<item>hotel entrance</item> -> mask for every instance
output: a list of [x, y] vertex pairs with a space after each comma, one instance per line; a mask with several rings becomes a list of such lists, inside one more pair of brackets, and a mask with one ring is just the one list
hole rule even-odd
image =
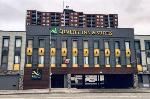
[[52, 88], [64, 88], [64, 75], [62, 74], [54, 74], [53, 76], [52, 74], [51, 83]]

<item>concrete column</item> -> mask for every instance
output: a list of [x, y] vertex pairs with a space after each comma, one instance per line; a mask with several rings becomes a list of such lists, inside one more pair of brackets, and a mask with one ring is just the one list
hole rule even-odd
[[66, 87], [71, 88], [71, 74], [67, 74], [67, 82], [68, 86]]
[[13, 70], [14, 58], [14, 53], [15, 41], [15, 37], [12, 35], [10, 35], [9, 46], [8, 59], [8, 65], [7, 70]]
[[1, 64], [1, 60], [2, 48], [2, 44], [3, 40], [2, 42], [2, 36], [0, 34], [0, 66]]
[[134, 74], [133, 82], [133, 86], [134, 88], [138, 88], [138, 75], [136, 74]]
[[[24, 71], [25, 61], [25, 56], [26, 46], [25, 48], [26, 42], [26, 34], [24, 33], [19, 33], [22, 34], [22, 40], [21, 53], [21, 57], [20, 70], [22, 71]], [[25, 72], [23, 72], [23, 73], [24, 73]]]
[[82, 86], [85, 87], [85, 75], [83, 73], [82, 78]]
[[143, 76], [143, 87], [150, 87], [149, 82], [149, 78], [147, 74], [141, 76]]
[[67, 88], [67, 74], [65, 74], [64, 77], [64, 88]]

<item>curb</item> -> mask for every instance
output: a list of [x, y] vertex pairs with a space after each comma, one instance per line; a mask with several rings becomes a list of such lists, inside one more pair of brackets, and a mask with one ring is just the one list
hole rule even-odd
[[31, 92], [33, 91], [29, 92], [22, 92], [24, 91], [20, 92], [8, 92], [10, 91], [6, 92], [8, 91], [4, 92], [0, 92], [0, 95], [14, 95], [29, 94], [68, 94], [72, 93], [72, 94], [87, 93], [150, 93], [150, 90], [149, 89], [145, 89], [144, 91], [144, 89], [140, 90], [120, 90], [122, 89], [118, 90], [120, 89], [114, 90], [116, 89], [112, 90], [107, 89], [109, 90], [89, 90], [91, 89], [87, 90], [82, 90], [78, 89], [72, 90], [67, 89], [69, 90], [61, 90], [53, 91], [49, 93], [50, 92], [37, 92], [35, 91]]

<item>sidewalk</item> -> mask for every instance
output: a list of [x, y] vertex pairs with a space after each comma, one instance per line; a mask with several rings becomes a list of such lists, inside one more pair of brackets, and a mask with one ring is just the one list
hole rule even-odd
[[64, 88], [52, 88], [51, 91], [51, 93], [49, 93], [49, 90], [47, 89], [37, 89], [21, 90], [0, 90], [0, 95], [8, 95], [21, 94], [51, 94], [60, 93], [58, 94], [63, 93], [67, 93], [65, 94], [70, 93], [76, 93], [74, 94], [79, 93], [150, 93], [150, 89], [146, 88], [134, 89], [82, 89], [70, 88], [72, 89]]

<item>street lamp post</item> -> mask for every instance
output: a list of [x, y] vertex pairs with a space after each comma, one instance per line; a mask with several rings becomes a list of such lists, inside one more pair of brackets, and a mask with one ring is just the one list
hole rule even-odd
[[[50, 61], [49, 74], [49, 94], [51, 91], [51, 77], [52, 73], [51, 72], [51, 52], [50, 55]], [[50, 41], [50, 53], [51, 51], [51, 30], [50, 33], [50, 37], [49, 35]]]

